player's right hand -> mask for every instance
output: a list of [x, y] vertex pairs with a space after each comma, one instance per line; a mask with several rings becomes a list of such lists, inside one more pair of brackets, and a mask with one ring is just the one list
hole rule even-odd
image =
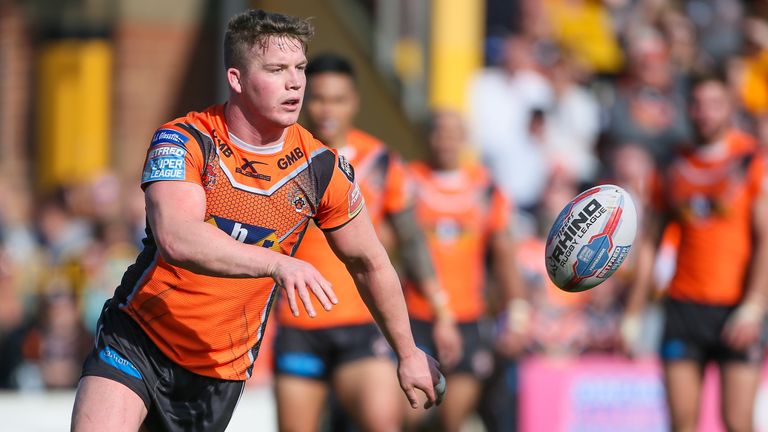
[[313, 293], [325, 310], [329, 311], [339, 301], [330, 283], [311, 264], [289, 256], [280, 255], [270, 273], [275, 282], [285, 290], [290, 309], [294, 316], [299, 316], [299, 310], [296, 298], [298, 296], [310, 317], [315, 317], [316, 313], [309, 292]]
[[433, 339], [435, 342], [437, 352], [440, 363], [446, 370], [450, 370], [461, 360], [463, 353], [462, 337], [457, 324], [453, 319], [449, 319], [437, 318], [433, 327]]
[[434, 405], [439, 405], [444, 398], [445, 394], [444, 376], [439, 369], [439, 365], [436, 360], [419, 349], [416, 349], [413, 354], [399, 359], [398, 368], [398, 378], [402, 389], [406, 395], [412, 408], [416, 409], [419, 405], [419, 400], [416, 389], [421, 390], [427, 397], [424, 407], [426, 410]]

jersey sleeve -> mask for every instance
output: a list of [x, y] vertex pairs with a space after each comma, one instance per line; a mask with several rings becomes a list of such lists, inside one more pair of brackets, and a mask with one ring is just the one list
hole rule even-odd
[[316, 225], [325, 230], [339, 228], [356, 217], [364, 207], [364, 198], [355, 180], [354, 169], [347, 159], [336, 154], [330, 180], [321, 198], [315, 217]]
[[488, 231], [491, 233], [496, 233], [504, 231], [509, 228], [511, 205], [510, 200], [503, 194], [499, 188], [492, 184], [490, 187], [490, 206], [488, 216]]
[[203, 163], [203, 157], [199, 146], [196, 141], [187, 131], [175, 125], [165, 125], [156, 131], [152, 138], [145, 160], [141, 181], [141, 186], [144, 190], [149, 184], [159, 181], [185, 181], [203, 185], [201, 175]]
[[385, 213], [392, 214], [398, 213], [406, 209], [412, 202], [412, 189], [409, 185], [408, 178], [405, 167], [400, 157], [391, 152], [389, 156], [390, 160], [387, 169], [385, 180], [383, 199], [383, 208]]

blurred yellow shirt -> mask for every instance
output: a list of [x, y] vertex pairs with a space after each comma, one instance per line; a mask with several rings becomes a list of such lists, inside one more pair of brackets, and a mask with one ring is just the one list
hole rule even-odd
[[553, 36], [564, 49], [573, 54], [576, 60], [589, 67], [594, 71], [605, 73], [616, 72], [622, 67], [623, 59], [620, 48], [613, 30], [610, 17], [600, 1], [586, 0], [545, 0], [544, 9], [552, 29]]
[[744, 59], [739, 91], [742, 102], [746, 110], [753, 114], [762, 114], [768, 112], [768, 50], [764, 50], [757, 55]]

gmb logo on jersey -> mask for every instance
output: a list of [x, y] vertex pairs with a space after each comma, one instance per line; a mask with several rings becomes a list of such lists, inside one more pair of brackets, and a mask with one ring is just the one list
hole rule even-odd
[[212, 215], [206, 222], [217, 227], [238, 241], [246, 244], [250, 244], [267, 248], [276, 251], [280, 251], [279, 240], [273, 230], [259, 226], [251, 225]]
[[142, 183], [151, 181], [170, 180], [185, 180], [185, 163], [186, 149], [173, 145], [161, 145], [151, 149], [148, 155], [147, 160], [142, 176]]

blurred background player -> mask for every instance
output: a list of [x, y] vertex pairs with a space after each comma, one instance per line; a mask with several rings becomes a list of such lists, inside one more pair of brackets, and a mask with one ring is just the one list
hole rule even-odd
[[[485, 286], [485, 259], [488, 254], [492, 255], [497, 304], [508, 304], [497, 344], [500, 350], [509, 356], [517, 355], [523, 348], [529, 317], [529, 311], [515, 257], [515, 248], [511, 234], [509, 202], [493, 183], [485, 169], [478, 165], [461, 162], [467, 138], [460, 113], [452, 111], [440, 111], [433, 114], [429, 128], [427, 162], [414, 162], [409, 169], [415, 192], [416, 217], [425, 233], [440, 283], [447, 295], [441, 300], [459, 324], [463, 343], [463, 351], [458, 363], [446, 366], [448, 386], [451, 390], [438, 411], [442, 431], [459, 431], [478, 403], [483, 382], [493, 371], [493, 355], [489, 335], [480, 328], [486, 315]], [[436, 352], [432, 328], [440, 320], [439, 313], [412, 283], [406, 283], [406, 298], [417, 345], [426, 352]], [[421, 416], [416, 415], [408, 421], [413, 428]]]
[[[328, 383], [332, 386], [334, 394], [348, 415], [352, 417], [363, 431], [389, 431], [398, 429], [402, 423], [401, 395], [397, 387], [396, 372], [389, 348], [362, 300], [346, 267], [334, 254], [321, 229], [312, 224], [307, 231], [295, 256], [315, 266], [333, 286], [340, 303], [332, 311], [313, 318], [293, 316], [284, 298], [278, 308], [279, 329], [275, 342], [275, 388], [277, 399], [278, 419], [281, 430], [313, 430], [318, 428], [328, 396]], [[388, 223], [395, 235], [399, 253], [408, 271], [431, 298], [441, 298], [441, 291], [436, 282], [434, 269], [422, 234], [414, 218], [403, 166], [399, 158], [377, 139], [354, 127], [353, 122], [360, 104], [353, 67], [346, 58], [330, 53], [317, 56], [307, 66], [307, 124], [313, 134], [327, 145], [339, 151], [352, 165], [374, 227]], [[460, 354], [460, 339], [454, 322], [445, 306], [433, 301], [437, 308], [445, 309], [435, 331], [441, 343], [438, 353], [441, 361], [451, 365]], [[294, 406], [302, 406], [302, 415], [295, 415]]]
[[693, 431], [697, 429], [704, 367], [713, 360], [720, 365], [722, 389], [721, 399], [723, 422], [729, 431], [753, 431], [753, 410], [764, 354], [762, 335], [768, 290], [768, 174], [763, 153], [754, 139], [732, 127], [734, 107], [726, 82], [716, 75], [707, 75], [696, 80], [692, 85], [689, 113], [696, 137], [694, 145], [684, 150], [665, 173], [656, 197], [658, 217], [647, 216], [648, 229], [638, 246], [644, 272], [639, 276], [627, 308], [628, 320], [639, 314], [650, 289], [650, 270], [655, 243], [666, 218], [679, 225], [680, 234], [676, 268], [669, 287], [665, 307], [666, 320], [660, 352], [663, 364], [671, 426], [674, 431]]

